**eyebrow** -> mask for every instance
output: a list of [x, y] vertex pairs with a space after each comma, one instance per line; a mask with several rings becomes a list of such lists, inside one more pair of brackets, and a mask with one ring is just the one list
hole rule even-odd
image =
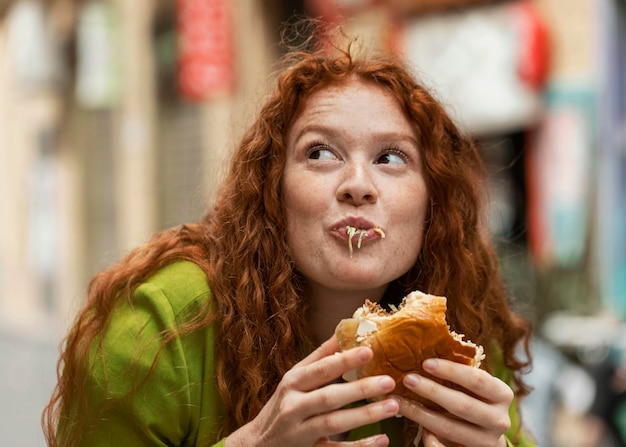
[[316, 124], [310, 124], [312, 125], [307, 125], [302, 128], [295, 137], [294, 143], [298, 143], [306, 134], [311, 133], [319, 133], [332, 136], [337, 136], [340, 132], [338, 128]]
[[[312, 125], [307, 125], [302, 128], [295, 137], [294, 144], [296, 144], [305, 136], [309, 133], [318, 133], [331, 136], [331, 137], [340, 136], [342, 132], [340, 127], [331, 126], [316, 124], [310, 124]], [[400, 141], [404, 141], [419, 146], [418, 142], [415, 136], [404, 132], [388, 131], [381, 132], [378, 132], [371, 135], [372, 139], [376, 141], [385, 141], [389, 140]]]

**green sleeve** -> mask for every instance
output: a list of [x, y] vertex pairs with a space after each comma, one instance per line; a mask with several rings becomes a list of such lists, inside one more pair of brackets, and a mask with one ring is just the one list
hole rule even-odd
[[508, 447], [537, 447], [536, 443], [531, 438], [521, 425], [518, 407], [517, 400], [514, 400], [509, 411], [511, 422], [511, 427], [505, 435]]
[[[108, 446], [198, 446], [207, 447], [217, 442], [216, 434], [223, 411], [214, 376], [213, 359], [213, 335], [210, 326], [181, 337], [176, 334], [180, 319], [203, 308], [210, 295], [204, 275], [199, 275], [197, 267], [180, 263], [167, 268], [135, 291], [131, 301], [125, 299], [117, 304], [105, 333], [89, 347], [91, 362], [87, 377], [87, 424], [80, 445], [93, 447]], [[167, 334], [175, 334], [172, 339], [164, 343]], [[224, 445], [222, 440], [215, 445]]]
[[[509, 414], [511, 422], [511, 428], [504, 434], [507, 442], [507, 447], [538, 447], [528, 433], [523, 428], [519, 412], [519, 407], [517, 398], [515, 398], [512, 403], [509, 409]], [[511, 371], [505, 367], [500, 350], [495, 349], [491, 355], [492, 359], [492, 366], [494, 371], [494, 375], [499, 378], [510, 386], [513, 379]]]

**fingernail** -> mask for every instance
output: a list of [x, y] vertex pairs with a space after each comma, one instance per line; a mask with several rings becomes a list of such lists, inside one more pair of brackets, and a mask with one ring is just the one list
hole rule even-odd
[[402, 404], [402, 398], [399, 398], [401, 397], [394, 395], [389, 396], [389, 398], [396, 402], [398, 406], [398, 408], [400, 408]]
[[364, 361], [369, 360], [370, 356], [370, 349], [366, 348], [360, 348], [358, 353], [358, 357], [360, 361]]
[[397, 401], [393, 400], [388, 400], [384, 403], [383, 408], [386, 413], [396, 413], [399, 409], [399, 405]]
[[404, 383], [409, 386], [415, 386], [419, 383], [420, 379], [416, 374], [407, 374], [409, 375], [405, 376]]
[[378, 381], [379, 385], [385, 390], [391, 390], [396, 387], [395, 386], [395, 382], [391, 377], [385, 376], [386, 377], [381, 377]]
[[437, 367], [437, 361], [434, 359], [428, 359], [423, 362], [423, 368], [428, 371], [435, 371]]

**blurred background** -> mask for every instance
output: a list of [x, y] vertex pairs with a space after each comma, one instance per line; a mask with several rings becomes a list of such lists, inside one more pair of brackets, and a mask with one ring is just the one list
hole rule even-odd
[[44, 446], [38, 419], [54, 385], [59, 342], [84, 298], [89, 278], [160, 229], [198, 219], [210, 205], [230, 154], [270, 86], [276, 62], [282, 53], [280, 26], [297, 14], [318, 17], [329, 24], [340, 23], [365, 46], [398, 52], [414, 67], [416, 75], [433, 90], [462, 128], [476, 139], [490, 172], [488, 217], [514, 307], [534, 323], [534, 366], [527, 378], [536, 391], [523, 402], [523, 418], [543, 447], [626, 446], [626, 333], [623, 323], [626, 313], [626, 2], [617, 0], [0, 0], [0, 446]]

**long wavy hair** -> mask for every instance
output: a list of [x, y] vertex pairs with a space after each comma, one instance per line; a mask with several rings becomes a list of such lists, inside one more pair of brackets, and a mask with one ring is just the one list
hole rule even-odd
[[[376, 84], [393, 94], [417, 130], [430, 202], [422, 249], [413, 268], [390, 285], [383, 300], [397, 303], [406, 292], [416, 289], [449, 297], [447, 319], [452, 328], [485, 347], [488, 355], [496, 350], [513, 374], [513, 389], [519, 397], [529, 392], [522, 379], [522, 370], [528, 363], [529, 324], [510, 309], [495, 254], [490, 245], [482, 215], [484, 168], [476, 147], [457, 128], [441, 106], [400, 61], [386, 56], [358, 57], [351, 48], [336, 53], [298, 51], [286, 56], [287, 68], [233, 155], [231, 167], [212, 210], [199, 223], [181, 226], [156, 234], [151, 240], [90, 281], [86, 304], [67, 336], [59, 362], [57, 387], [42, 416], [48, 445], [57, 446], [57, 436], [65, 446], [75, 445], [80, 436], [80, 421], [59, 425], [71, 406], [87, 405], [82, 387], [89, 348], [105, 330], [116, 301], [131, 298], [134, 289], [166, 264], [183, 259], [195, 262], [205, 272], [212, 291], [211, 303], [168, 339], [212, 324], [216, 325], [216, 371], [220, 394], [228, 415], [221, 424], [220, 436], [226, 435], [253, 419], [271, 396], [282, 377], [313, 345], [306, 317], [305, 281], [294, 267], [286, 240], [286, 217], [282, 201], [281, 180], [286, 159], [286, 132], [312, 92], [353, 79]], [[521, 360], [516, 354], [521, 343], [527, 355]], [[67, 433], [59, 433], [60, 426], [66, 427]]]

